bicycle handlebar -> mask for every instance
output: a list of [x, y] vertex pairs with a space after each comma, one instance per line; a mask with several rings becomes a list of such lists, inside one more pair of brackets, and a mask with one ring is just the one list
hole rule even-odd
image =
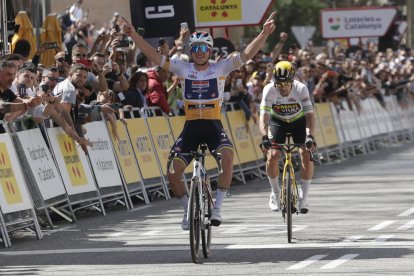
[[190, 156], [194, 158], [194, 159], [198, 159], [207, 156], [213, 156], [217, 164], [218, 168], [218, 173], [220, 174], [223, 172], [221, 160], [221, 153], [217, 153], [216, 151], [212, 151], [211, 153], [207, 153], [198, 151], [192, 151], [188, 153], [178, 152], [176, 152], [172, 150], [169, 155], [167, 164], [167, 168], [170, 173], [173, 174], [175, 173], [172, 162], [175, 156]]
[[[310, 161], [314, 162], [316, 160], [313, 153], [310, 149], [306, 144], [297, 144], [294, 143], [290, 144], [277, 144], [278, 148], [276, 148], [286, 152], [292, 152], [295, 148], [299, 148], [306, 147], [308, 150], [309, 148], [310, 157]], [[263, 150], [267, 150], [270, 148], [264, 148], [262, 144], [260, 144], [259, 147]]]

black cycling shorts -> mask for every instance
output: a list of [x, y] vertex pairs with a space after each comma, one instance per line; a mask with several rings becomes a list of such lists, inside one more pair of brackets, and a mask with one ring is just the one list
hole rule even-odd
[[[203, 143], [207, 144], [208, 148], [210, 152], [214, 150], [218, 151], [220, 148], [227, 147], [233, 149], [233, 145], [227, 135], [220, 120], [190, 120], [185, 123], [183, 130], [171, 149], [179, 153], [179, 152], [188, 153], [192, 151], [196, 151], [198, 149], [199, 145]], [[187, 165], [192, 161], [192, 156], [176, 156], [180, 159]]]
[[300, 144], [305, 143], [306, 135], [306, 119], [304, 115], [303, 117], [293, 122], [288, 123], [280, 120], [275, 119], [271, 119], [269, 123], [269, 132], [268, 136], [272, 144], [282, 144], [286, 142], [286, 133], [290, 133], [294, 143]]

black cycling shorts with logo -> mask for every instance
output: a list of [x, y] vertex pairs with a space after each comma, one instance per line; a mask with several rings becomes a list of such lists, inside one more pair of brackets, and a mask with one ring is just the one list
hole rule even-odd
[[[185, 123], [183, 130], [178, 138], [174, 144], [172, 148], [175, 152], [181, 152], [186, 153], [197, 150], [200, 144], [206, 143], [210, 152], [214, 150], [218, 151], [220, 148], [227, 147], [233, 149], [233, 145], [227, 135], [220, 120], [190, 120]], [[192, 156], [177, 156], [182, 160], [188, 165], [192, 160]]]
[[300, 144], [301, 143], [305, 143], [306, 135], [306, 119], [304, 115], [303, 117], [293, 122], [289, 123], [279, 120], [271, 118], [269, 125], [269, 132], [270, 132], [268, 136], [272, 143], [282, 144], [286, 142], [286, 133], [291, 133], [292, 137], [294, 143]]

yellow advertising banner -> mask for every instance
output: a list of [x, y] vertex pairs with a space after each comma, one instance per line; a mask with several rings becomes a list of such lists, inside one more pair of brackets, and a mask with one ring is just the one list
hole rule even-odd
[[196, 17], [198, 22], [204, 22], [227, 21], [237, 21], [242, 19], [242, 0], [196, 0], [195, 5], [196, 13]]
[[257, 159], [256, 153], [252, 143], [251, 137], [246, 128], [246, 120], [244, 114], [242, 110], [233, 111], [227, 112], [227, 116], [229, 121], [230, 128], [232, 132], [234, 145], [237, 151], [239, 156], [240, 162], [242, 164], [249, 162], [256, 161]]
[[21, 193], [15, 177], [15, 176], [10, 159], [10, 157], [5, 143], [0, 143], [0, 180], [2, 189], [6, 199], [7, 204], [11, 205], [12, 204], [22, 203], [23, 202]]
[[77, 148], [73, 139], [66, 134], [57, 134], [57, 138], [60, 150], [62, 154], [66, 169], [70, 178], [71, 184], [74, 186], [88, 185], [88, 181], [81, 161], [79, 155]]
[[[117, 156], [120, 164], [123, 175], [127, 184], [133, 184], [139, 182], [141, 179], [138, 170], [138, 166], [134, 157], [133, 149], [131, 148], [127, 132], [122, 122], [118, 120], [116, 121], [118, 133], [120, 140], [115, 139], [113, 135], [112, 131], [110, 131], [112, 140], [115, 150]], [[110, 130], [112, 129], [110, 124], [108, 122], [108, 126]]]
[[[228, 137], [232, 143], [235, 148], [236, 146], [234, 143], [233, 137], [227, 120], [226, 118], [226, 114], [225, 113], [221, 113], [221, 121], [223, 125], [225, 131]], [[240, 161], [235, 151], [233, 165], [239, 165], [240, 163]]]
[[135, 118], [133, 119], [128, 119], [128, 131], [130, 135], [134, 151], [136, 155], [143, 179], [149, 179], [162, 176], [159, 169], [156, 159], [155, 153], [151, 143], [150, 136], [147, 130], [145, 122], [143, 118]]
[[259, 146], [260, 145], [262, 141], [262, 137], [259, 126], [259, 122], [255, 123], [251, 119], [249, 123], [250, 130], [251, 131], [249, 131], [253, 141], [253, 146], [255, 150], [257, 158], [260, 160], [263, 160], [263, 153]]
[[[171, 128], [174, 139], [174, 141], [176, 141], [181, 133], [184, 127], [185, 122], [186, 120], [185, 116], [174, 116], [168, 118], [170, 123]], [[192, 173], [193, 169], [191, 165], [191, 164], [186, 168], [185, 173], [185, 174]], [[207, 158], [206, 160], [210, 159], [211, 158]]]
[[330, 103], [320, 103], [315, 105], [315, 108], [320, 121], [320, 126], [325, 139], [326, 145], [324, 146], [330, 146], [339, 144], [339, 140], [337, 134], [337, 132], [332, 113], [331, 112]]
[[170, 130], [168, 122], [165, 117], [149, 117], [147, 119], [151, 134], [155, 145], [155, 149], [161, 165], [162, 172], [165, 176], [167, 173], [166, 168], [167, 166], [169, 153], [174, 143], [174, 139]]
[[326, 146], [326, 144], [323, 135], [321, 126], [319, 122], [318, 116], [316, 110], [316, 106], [315, 109], [315, 128], [314, 135], [317, 143], [317, 147], [320, 148], [322, 148]]

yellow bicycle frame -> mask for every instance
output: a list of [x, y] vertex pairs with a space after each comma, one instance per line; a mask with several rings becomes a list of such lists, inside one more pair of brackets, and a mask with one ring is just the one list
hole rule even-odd
[[292, 151], [290, 150], [286, 150], [285, 153], [285, 160], [283, 170], [282, 178], [281, 197], [281, 207], [284, 206], [286, 207], [285, 196], [285, 192], [287, 191], [286, 182], [286, 178], [288, 174], [290, 174], [293, 196], [293, 203], [296, 209], [298, 201], [299, 197], [294, 169], [292, 162]]

